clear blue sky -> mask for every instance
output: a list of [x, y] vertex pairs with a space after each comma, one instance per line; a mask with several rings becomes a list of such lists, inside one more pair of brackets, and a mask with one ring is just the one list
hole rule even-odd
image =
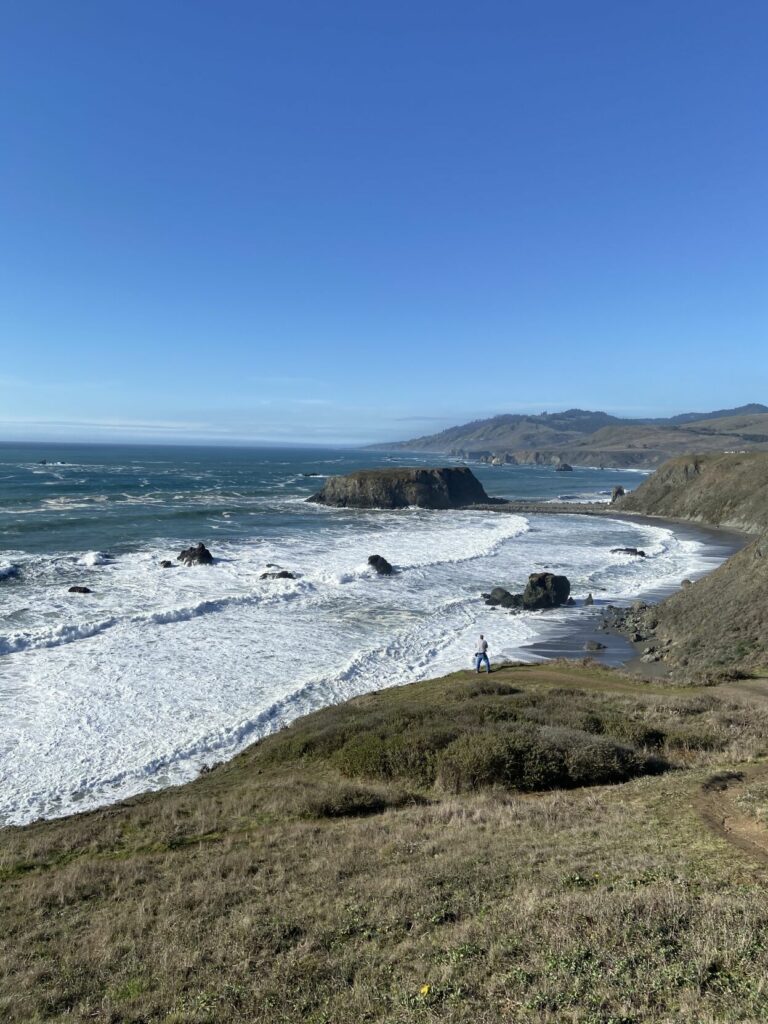
[[0, 438], [367, 441], [412, 436], [478, 416], [576, 406], [650, 415], [768, 400], [768, 4], [763, 0], [386, 0], [272, 0], [3, 0], [0, 36]]

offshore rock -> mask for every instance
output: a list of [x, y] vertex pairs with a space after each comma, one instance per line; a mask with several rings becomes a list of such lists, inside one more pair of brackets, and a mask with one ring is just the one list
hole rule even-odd
[[214, 559], [211, 553], [201, 541], [200, 543], [184, 550], [177, 556], [177, 560], [181, 561], [188, 566], [195, 565], [208, 565], [213, 564]]
[[375, 554], [368, 557], [367, 561], [369, 565], [373, 567], [378, 574], [383, 575], [391, 575], [393, 572], [393, 566], [382, 556]]
[[563, 472], [569, 472], [573, 471], [573, 466], [566, 462], [562, 462], [556, 466], [554, 471]]
[[633, 547], [619, 547], [611, 549], [611, 554], [625, 554], [643, 558], [647, 557], [644, 550]]
[[415, 506], [432, 509], [462, 508], [476, 504], [488, 504], [491, 500], [478, 480], [468, 467], [445, 467], [441, 468], [401, 468], [366, 470], [329, 478], [322, 490], [306, 500], [337, 507], [394, 509]]
[[297, 578], [295, 574], [286, 570], [278, 570], [280, 571], [265, 572], [261, 574], [259, 578], [261, 580], [276, 579], [295, 579]]
[[91, 589], [87, 587], [83, 586], [75, 585], [68, 588], [68, 593], [84, 594], [88, 594], [92, 593]]

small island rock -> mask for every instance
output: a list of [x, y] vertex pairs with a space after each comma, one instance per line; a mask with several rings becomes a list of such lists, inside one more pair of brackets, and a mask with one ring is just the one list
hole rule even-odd
[[306, 500], [337, 507], [392, 509], [413, 506], [432, 509], [459, 508], [491, 502], [483, 487], [468, 467], [445, 467], [441, 468], [395, 468], [359, 471], [343, 476], [330, 477], [321, 491]]
[[75, 585], [68, 588], [68, 593], [84, 594], [88, 594], [92, 593], [91, 589], [85, 586]]

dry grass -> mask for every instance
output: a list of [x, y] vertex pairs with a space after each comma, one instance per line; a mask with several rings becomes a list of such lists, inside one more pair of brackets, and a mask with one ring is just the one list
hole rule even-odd
[[[566, 1022], [759, 1021], [768, 1017], [768, 904], [759, 869], [707, 832], [691, 807], [691, 796], [709, 767], [761, 755], [768, 745], [768, 716], [707, 692], [668, 692], [588, 668], [560, 665], [503, 670], [494, 680], [508, 692], [473, 693], [473, 677], [465, 674], [369, 696], [304, 720], [189, 785], [92, 814], [0, 832], [0, 1019], [13, 1023], [89, 1021], [178, 1024], [249, 1022], [329, 1024], [423, 1022]], [[497, 785], [450, 795], [428, 776], [346, 777], [334, 759], [337, 746], [301, 751], [304, 739], [341, 729], [348, 737], [386, 728], [386, 720], [421, 715], [423, 727], [445, 727], [445, 709], [463, 721], [468, 701], [487, 710], [508, 703], [516, 715], [486, 719], [492, 732], [501, 721], [584, 731], [585, 723], [638, 749], [671, 760], [675, 770], [621, 784], [525, 794]]]

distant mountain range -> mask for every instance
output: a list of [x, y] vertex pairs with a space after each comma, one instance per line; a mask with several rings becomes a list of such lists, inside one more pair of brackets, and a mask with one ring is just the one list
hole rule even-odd
[[755, 403], [735, 408], [703, 413], [686, 413], [667, 418], [645, 419], [624, 419], [599, 411], [572, 409], [562, 412], [533, 415], [505, 414], [452, 427], [435, 434], [404, 441], [369, 446], [377, 450], [407, 450], [439, 453], [497, 464], [525, 464], [554, 465], [562, 463], [621, 468], [654, 468], [673, 455], [693, 452], [768, 449], [768, 406]]

